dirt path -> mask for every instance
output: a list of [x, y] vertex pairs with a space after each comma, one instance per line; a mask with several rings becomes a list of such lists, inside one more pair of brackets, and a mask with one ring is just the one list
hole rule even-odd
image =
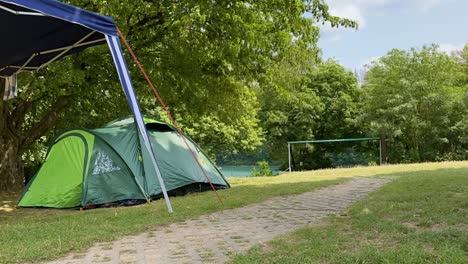
[[118, 241], [107, 243], [98, 243], [83, 254], [74, 254], [50, 263], [172, 263], [221, 263], [227, 261], [232, 254], [244, 251], [258, 243], [270, 240], [277, 235], [284, 234], [318, 220], [328, 215], [336, 214], [391, 180], [380, 178], [354, 178], [344, 184], [323, 188], [319, 190], [298, 195], [273, 198], [261, 203], [202, 216], [196, 219], [156, 228], [152, 231], [133, 236], [126, 237]]

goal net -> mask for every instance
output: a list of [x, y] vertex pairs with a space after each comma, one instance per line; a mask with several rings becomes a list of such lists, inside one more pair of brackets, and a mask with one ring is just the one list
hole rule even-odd
[[288, 142], [288, 171], [301, 170], [306, 170], [326, 168], [347, 167], [351, 167], [361, 165], [373, 165], [382, 164], [382, 140], [379, 138], [353, 138], [349, 139], [338, 139], [316, 140], [294, 141]]

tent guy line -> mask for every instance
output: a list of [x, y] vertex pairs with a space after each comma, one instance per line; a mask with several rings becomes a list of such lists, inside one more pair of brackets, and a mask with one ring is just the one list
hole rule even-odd
[[186, 140], [182, 131], [173, 117], [167, 106], [159, 93], [153, 84], [133, 50], [131, 46], [119, 28], [117, 26], [117, 32], [120, 37], [129, 51], [136, 64], [145, 78], [147, 82], [153, 91], [155, 96], [162, 106], [169, 118], [172, 124], [175, 128], [189, 150], [194, 160], [195, 160], [216, 196], [218, 200], [221, 204], [224, 204], [222, 199], [211, 181], [208, 176], [205, 170], [195, 154], [191, 147]]

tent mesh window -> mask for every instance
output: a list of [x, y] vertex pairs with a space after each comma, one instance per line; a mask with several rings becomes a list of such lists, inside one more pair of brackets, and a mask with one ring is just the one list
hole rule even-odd
[[167, 124], [155, 123], [148, 123], [147, 125], [146, 123], [146, 128], [151, 131], [165, 132], [169, 132], [176, 131], [168, 125]]

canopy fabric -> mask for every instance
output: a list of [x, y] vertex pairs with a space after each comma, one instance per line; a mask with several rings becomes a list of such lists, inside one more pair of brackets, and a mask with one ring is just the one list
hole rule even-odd
[[2, 40], [0, 44], [0, 76], [10, 76], [23, 70], [36, 70], [61, 57], [81, 51], [89, 47], [106, 43], [105, 35], [117, 36], [115, 23], [112, 18], [98, 14], [53, 0], [0, 0], [0, 35]]

